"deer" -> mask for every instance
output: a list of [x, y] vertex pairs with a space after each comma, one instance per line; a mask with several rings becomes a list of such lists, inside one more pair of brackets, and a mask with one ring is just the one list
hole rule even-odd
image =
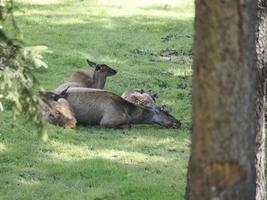
[[77, 121], [73, 112], [72, 109], [69, 104], [64, 98], [60, 98], [55, 101], [50, 99], [51, 94], [47, 93], [46, 96], [46, 100], [45, 98], [41, 106], [42, 111], [43, 115], [43, 120], [48, 123], [58, 126], [66, 128], [75, 128], [76, 126]]
[[69, 82], [72, 82], [79, 83], [81, 87], [89, 88], [93, 88], [104, 89], [107, 77], [115, 75], [118, 72], [105, 64], [98, 64], [87, 59], [87, 61], [88, 65], [94, 68], [94, 71], [88, 71], [80, 70], [74, 71], [71, 75], [69, 79]]
[[125, 92], [120, 96], [124, 99], [134, 104], [144, 106], [148, 106], [153, 107], [151, 106], [156, 106], [156, 102], [157, 94], [153, 93], [150, 89], [148, 92], [146, 92], [142, 89], [140, 90], [130, 90]]
[[98, 125], [103, 126], [109, 128], [127, 128], [131, 127], [131, 124], [158, 124], [163, 127], [170, 128], [180, 128], [181, 122], [167, 112], [166, 110], [159, 106], [150, 107], [148, 106], [142, 106], [134, 104], [109, 91], [99, 89], [83, 88], [67, 88], [60, 94], [54, 94], [54, 100], [57, 100], [59, 98], [63, 98], [67, 100], [72, 108], [78, 123], [86, 125]]

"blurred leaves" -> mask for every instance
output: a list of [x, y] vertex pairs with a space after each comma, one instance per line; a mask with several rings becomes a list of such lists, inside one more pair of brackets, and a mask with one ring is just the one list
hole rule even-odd
[[24, 50], [24, 59], [31, 62], [36, 68], [42, 68], [40, 67], [48, 68], [48, 65], [42, 60], [43, 58], [42, 54], [45, 53], [51, 53], [53, 52], [49, 50], [48, 47], [44, 46], [33, 46], [31, 47], [25, 47]]
[[20, 33], [12, 12], [13, 6], [13, 0], [0, 1], [0, 52], [0, 103], [0, 110], [3, 110], [3, 106], [12, 109], [15, 117], [20, 114], [25, 114], [30, 119], [34, 121], [39, 127], [43, 127], [42, 112], [40, 107], [43, 103], [42, 97], [43, 90], [33, 73], [34, 70], [42, 67], [47, 69], [48, 65], [43, 61], [42, 53], [50, 52], [46, 46], [40, 46], [26, 47], [21, 40], [21, 33]]
[[[3, 108], [3, 106], [0, 100], [0, 111], [1, 111], [5, 110]], [[3, 95], [0, 94], [0, 99], [3, 98]]]

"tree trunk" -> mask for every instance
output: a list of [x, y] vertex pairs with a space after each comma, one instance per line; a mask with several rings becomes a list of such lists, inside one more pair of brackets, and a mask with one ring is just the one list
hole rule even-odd
[[230, 0], [196, 0], [196, 13], [193, 69], [194, 73], [193, 78], [193, 119], [192, 152], [189, 165], [189, 172], [188, 176], [189, 182], [187, 191], [191, 193], [186, 195], [187, 199], [196, 200], [250, 200], [255, 199], [256, 191], [255, 150], [257, 125], [255, 109], [256, 105], [256, 47], [255, 43], [256, 39], [255, 35], [256, 23], [256, 8], [257, 2], [253, 0], [234, 1]]
[[256, 193], [256, 200], [262, 200], [266, 199], [265, 182], [265, 109], [264, 109], [266, 90], [266, 85], [265, 80], [267, 65], [267, 0], [258, 0], [257, 20], [256, 39], [257, 63], [258, 78], [257, 99], [257, 110], [256, 108], [257, 115], [257, 119], [258, 123], [257, 126], [256, 149], [256, 161], [255, 159], [256, 165], [257, 182]]

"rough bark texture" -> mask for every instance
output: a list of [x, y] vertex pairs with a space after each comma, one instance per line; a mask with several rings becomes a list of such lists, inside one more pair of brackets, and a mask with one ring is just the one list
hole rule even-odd
[[191, 173], [189, 169], [190, 169], [191, 164], [192, 160], [192, 154], [191, 154], [188, 162], [188, 166], [187, 177], [186, 181], [185, 196], [185, 200], [190, 200], [192, 199], [191, 195], [190, 186], [191, 188], [190, 183], [190, 173]]
[[257, 2], [253, 0], [231, 1], [233, 0], [196, 0], [196, 11], [194, 51], [194, 57], [193, 68], [194, 72], [193, 79], [193, 119], [192, 152], [189, 167], [188, 199], [195, 200], [250, 200], [255, 199], [256, 191], [255, 148], [257, 127], [255, 110], [256, 104], [256, 47], [255, 43], [256, 39], [255, 35], [256, 25], [256, 8]]
[[256, 200], [262, 200], [266, 199], [265, 182], [265, 111], [264, 106], [265, 102], [266, 82], [265, 83], [267, 64], [267, 0], [258, 0], [257, 19], [256, 40], [257, 62], [258, 81], [257, 96], [257, 119], [258, 123], [257, 126], [256, 149], [256, 161], [255, 159], [256, 165], [257, 181], [256, 194]]

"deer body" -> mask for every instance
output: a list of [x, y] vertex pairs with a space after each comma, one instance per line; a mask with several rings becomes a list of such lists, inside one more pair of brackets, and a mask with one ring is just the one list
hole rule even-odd
[[68, 88], [85, 87], [79, 83], [75, 82], [68, 82], [63, 84], [62, 84], [52, 91], [53, 93], [58, 94], [62, 93], [62, 92]]
[[97, 125], [114, 128], [127, 126], [131, 124], [151, 124], [155, 123], [165, 127], [180, 127], [180, 122], [166, 112], [159, 109], [153, 108], [144, 107], [133, 104], [125, 100], [119, 96], [113, 93], [104, 90], [83, 88], [69, 88], [66, 93], [65, 98], [69, 103], [75, 114], [78, 123], [82, 124]]

